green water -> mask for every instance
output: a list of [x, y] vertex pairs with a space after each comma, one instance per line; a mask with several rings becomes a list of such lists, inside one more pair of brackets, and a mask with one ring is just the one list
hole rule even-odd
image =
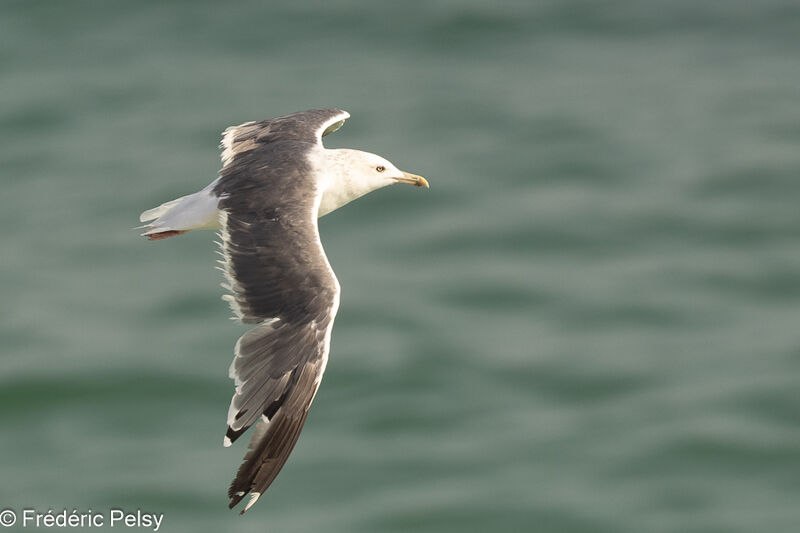
[[[8, 1], [0, 6], [0, 218], [1, 226], [0, 507], [108, 512], [113, 507], [166, 514], [160, 531], [173, 532], [721, 532], [800, 531], [800, 8], [794, 0], [730, 1], [399, 2], [382, 4], [355, 1], [299, 3]], [[209, 232], [148, 244], [133, 229], [140, 211], [207, 185], [219, 167], [219, 132], [230, 124], [332, 105], [351, 111], [352, 119], [326, 144], [370, 150], [431, 181], [430, 191], [398, 186], [377, 192], [321, 220], [323, 242], [344, 289], [327, 372], [297, 447], [274, 485], [244, 518], [227, 509], [226, 488], [244, 452], [244, 443], [221, 447], [232, 383], [226, 376], [234, 341], [246, 328], [229, 321]]]

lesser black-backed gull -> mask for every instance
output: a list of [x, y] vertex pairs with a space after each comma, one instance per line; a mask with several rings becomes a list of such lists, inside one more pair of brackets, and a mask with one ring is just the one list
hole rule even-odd
[[140, 220], [147, 223], [144, 235], [155, 241], [197, 229], [219, 229], [222, 269], [227, 278], [225, 298], [241, 322], [256, 325], [237, 341], [229, 374], [236, 384], [228, 415], [224, 446], [229, 446], [251, 426], [256, 423], [249, 449], [228, 491], [231, 509], [250, 493], [244, 513], [272, 483], [293, 449], [321, 380], [328, 358], [332, 326], [339, 305], [340, 287], [320, 242], [316, 219], [378, 188], [399, 182], [428, 188], [425, 178], [401, 171], [381, 156], [357, 150], [323, 148], [322, 137], [338, 129], [350, 115], [339, 109], [305, 111], [264, 121], [245, 123], [225, 130], [221, 144], [223, 165], [218, 178], [205, 188], [142, 213]]

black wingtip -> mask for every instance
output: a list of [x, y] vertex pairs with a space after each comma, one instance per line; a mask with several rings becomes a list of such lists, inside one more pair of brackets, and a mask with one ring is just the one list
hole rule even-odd
[[239, 504], [244, 497], [244, 495], [240, 495], [242, 496], [228, 496], [232, 499], [229, 503], [229, 509], [233, 509], [235, 506]]
[[226, 436], [231, 444], [237, 440], [245, 431], [247, 431], [248, 427], [241, 428], [240, 430], [234, 430], [228, 425], [226, 432]]
[[308, 410], [317, 388], [318, 363], [306, 363], [299, 374], [285, 405], [279, 410], [268, 424], [261, 421], [257, 424], [246, 454], [228, 491], [228, 495], [231, 500], [229, 506], [233, 509], [248, 493], [252, 499], [245, 507], [244, 512], [253, 505], [272, 483], [282, 468], [295, 445], [307, 416]]

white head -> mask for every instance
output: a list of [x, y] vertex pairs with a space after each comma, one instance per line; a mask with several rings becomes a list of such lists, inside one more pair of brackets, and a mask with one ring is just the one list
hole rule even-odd
[[374, 190], [396, 183], [405, 183], [420, 187], [429, 187], [428, 182], [423, 177], [401, 171], [394, 166], [391, 162], [375, 154], [351, 149], [337, 149], [333, 150], [325, 150], [326, 168], [328, 176], [328, 184], [322, 195], [318, 216], [322, 216]]

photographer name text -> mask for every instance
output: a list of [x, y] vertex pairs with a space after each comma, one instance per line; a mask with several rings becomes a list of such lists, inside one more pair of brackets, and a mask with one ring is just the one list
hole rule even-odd
[[0, 527], [10, 527], [16, 525], [23, 528], [141, 528], [151, 530], [155, 532], [159, 531], [164, 517], [164, 513], [150, 513], [138, 509], [130, 512], [120, 509], [112, 508], [105, 512], [92, 510], [80, 511], [74, 509], [70, 511], [66, 510], [56, 511], [51, 509], [45, 512], [29, 508], [18, 511], [7, 509], [0, 511]]

